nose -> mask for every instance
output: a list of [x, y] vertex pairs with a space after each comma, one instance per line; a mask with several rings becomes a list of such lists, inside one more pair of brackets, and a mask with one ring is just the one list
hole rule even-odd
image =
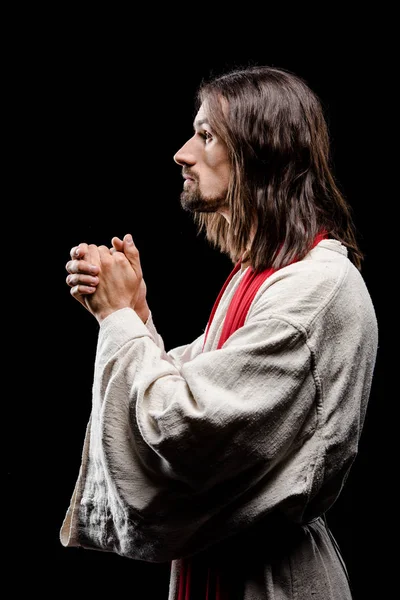
[[192, 138], [186, 142], [175, 154], [173, 158], [175, 162], [181, 166], [192, 165], [196, 164], [195, 157], [191, 149], [191, 142]]

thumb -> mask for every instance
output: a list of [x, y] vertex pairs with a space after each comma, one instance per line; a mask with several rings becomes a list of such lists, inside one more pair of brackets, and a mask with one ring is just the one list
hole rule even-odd
[[134, 243], [131, 234], [126, 234], [123, 239], [123, 250], [131, 265], [135, 270], [137, 274], [141, 273], [141, 269], [138, 249]]
[[133, 239], [131, 234], [126, 234], [123, 239], [123, 242], [124, 250], [126, 249], [129, 251], [131, 251], [135, 249], [136, 248], [134, 244]]

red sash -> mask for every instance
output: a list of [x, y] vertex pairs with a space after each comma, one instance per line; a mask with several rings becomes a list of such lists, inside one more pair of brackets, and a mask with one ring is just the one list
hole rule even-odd
[[[238, 329], [242, 327], [251, 304], [258, 290], [263, 283], [277, 269], [269, 268], [256, 275], [250, 267], [243, 277], [229, 305], [217, 349], [221, 348], [227, 339]], [[220, 574], [208, 567], [204, 600], [229, 600], [229, 595], [221, 580]], [[195, 558], [189, 557], [181, 560], [181, 569], [179, 579], [179, 588], [177, 600], [191, 600], [192, 565]], [[211, 324], [220, 301], [229, 283], [233, 277], [241, 268], [241, 261], [239, 261], [232, 270], [224, 284], [215, 302], [207, 326], [203, 346], [203, 351]], [[321, 240], [327, 238], [326, 233], [321, 233], [315, 238], [312, 248], [316, 246]]]

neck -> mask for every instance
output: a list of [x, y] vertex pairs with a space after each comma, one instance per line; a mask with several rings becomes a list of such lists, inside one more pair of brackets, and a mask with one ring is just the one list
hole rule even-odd
[[246, 268], [250, 266], [250, 261], [247, 257], [246, 259], [246, 255], [244, 255], [241, 262], [241, 266], [240, 269], [242, 273]]

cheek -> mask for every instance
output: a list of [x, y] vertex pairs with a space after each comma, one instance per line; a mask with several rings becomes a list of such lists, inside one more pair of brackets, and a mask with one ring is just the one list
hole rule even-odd
[[223, 181], [224, 186], [227, 187], [228, 187], [229, 182], [231, 175], [231, 168], [229, 165], [225, 164], [221, 172], [221, 181]]
[[214, 153], [210, 154], [207, 158], [207, 166], [209, 171], [210, 179], [213, 179], [215, 183], [219, 182], [220, 186], [227, 187], [230, 178], [231, 168], [227, 157], [225, 152], [218, 153]]
[[226, 190], [228, 187], [230, 175], [230, 168], [226, 165], [220, 165], [214, 172], [214, 182], [216, 187], [220, 190]]
[[220, 144], [214, 144], [216, 145], [211, 144], [206, 148], [205, 157], [207, 163], [210, 168], [216, 171], [220, 171], [228, 168], [229, 164], [227, 149]]
[[212, 197], [221, 195], [226, 193], [227, 189], [228, 189], [229, 175], [226, 171], [221, 169], [213, 170], [210, 169], [207, 173], [204, 174], [204, 177], [200, 177], [199, 186], [200, 192], [206, 196]]

